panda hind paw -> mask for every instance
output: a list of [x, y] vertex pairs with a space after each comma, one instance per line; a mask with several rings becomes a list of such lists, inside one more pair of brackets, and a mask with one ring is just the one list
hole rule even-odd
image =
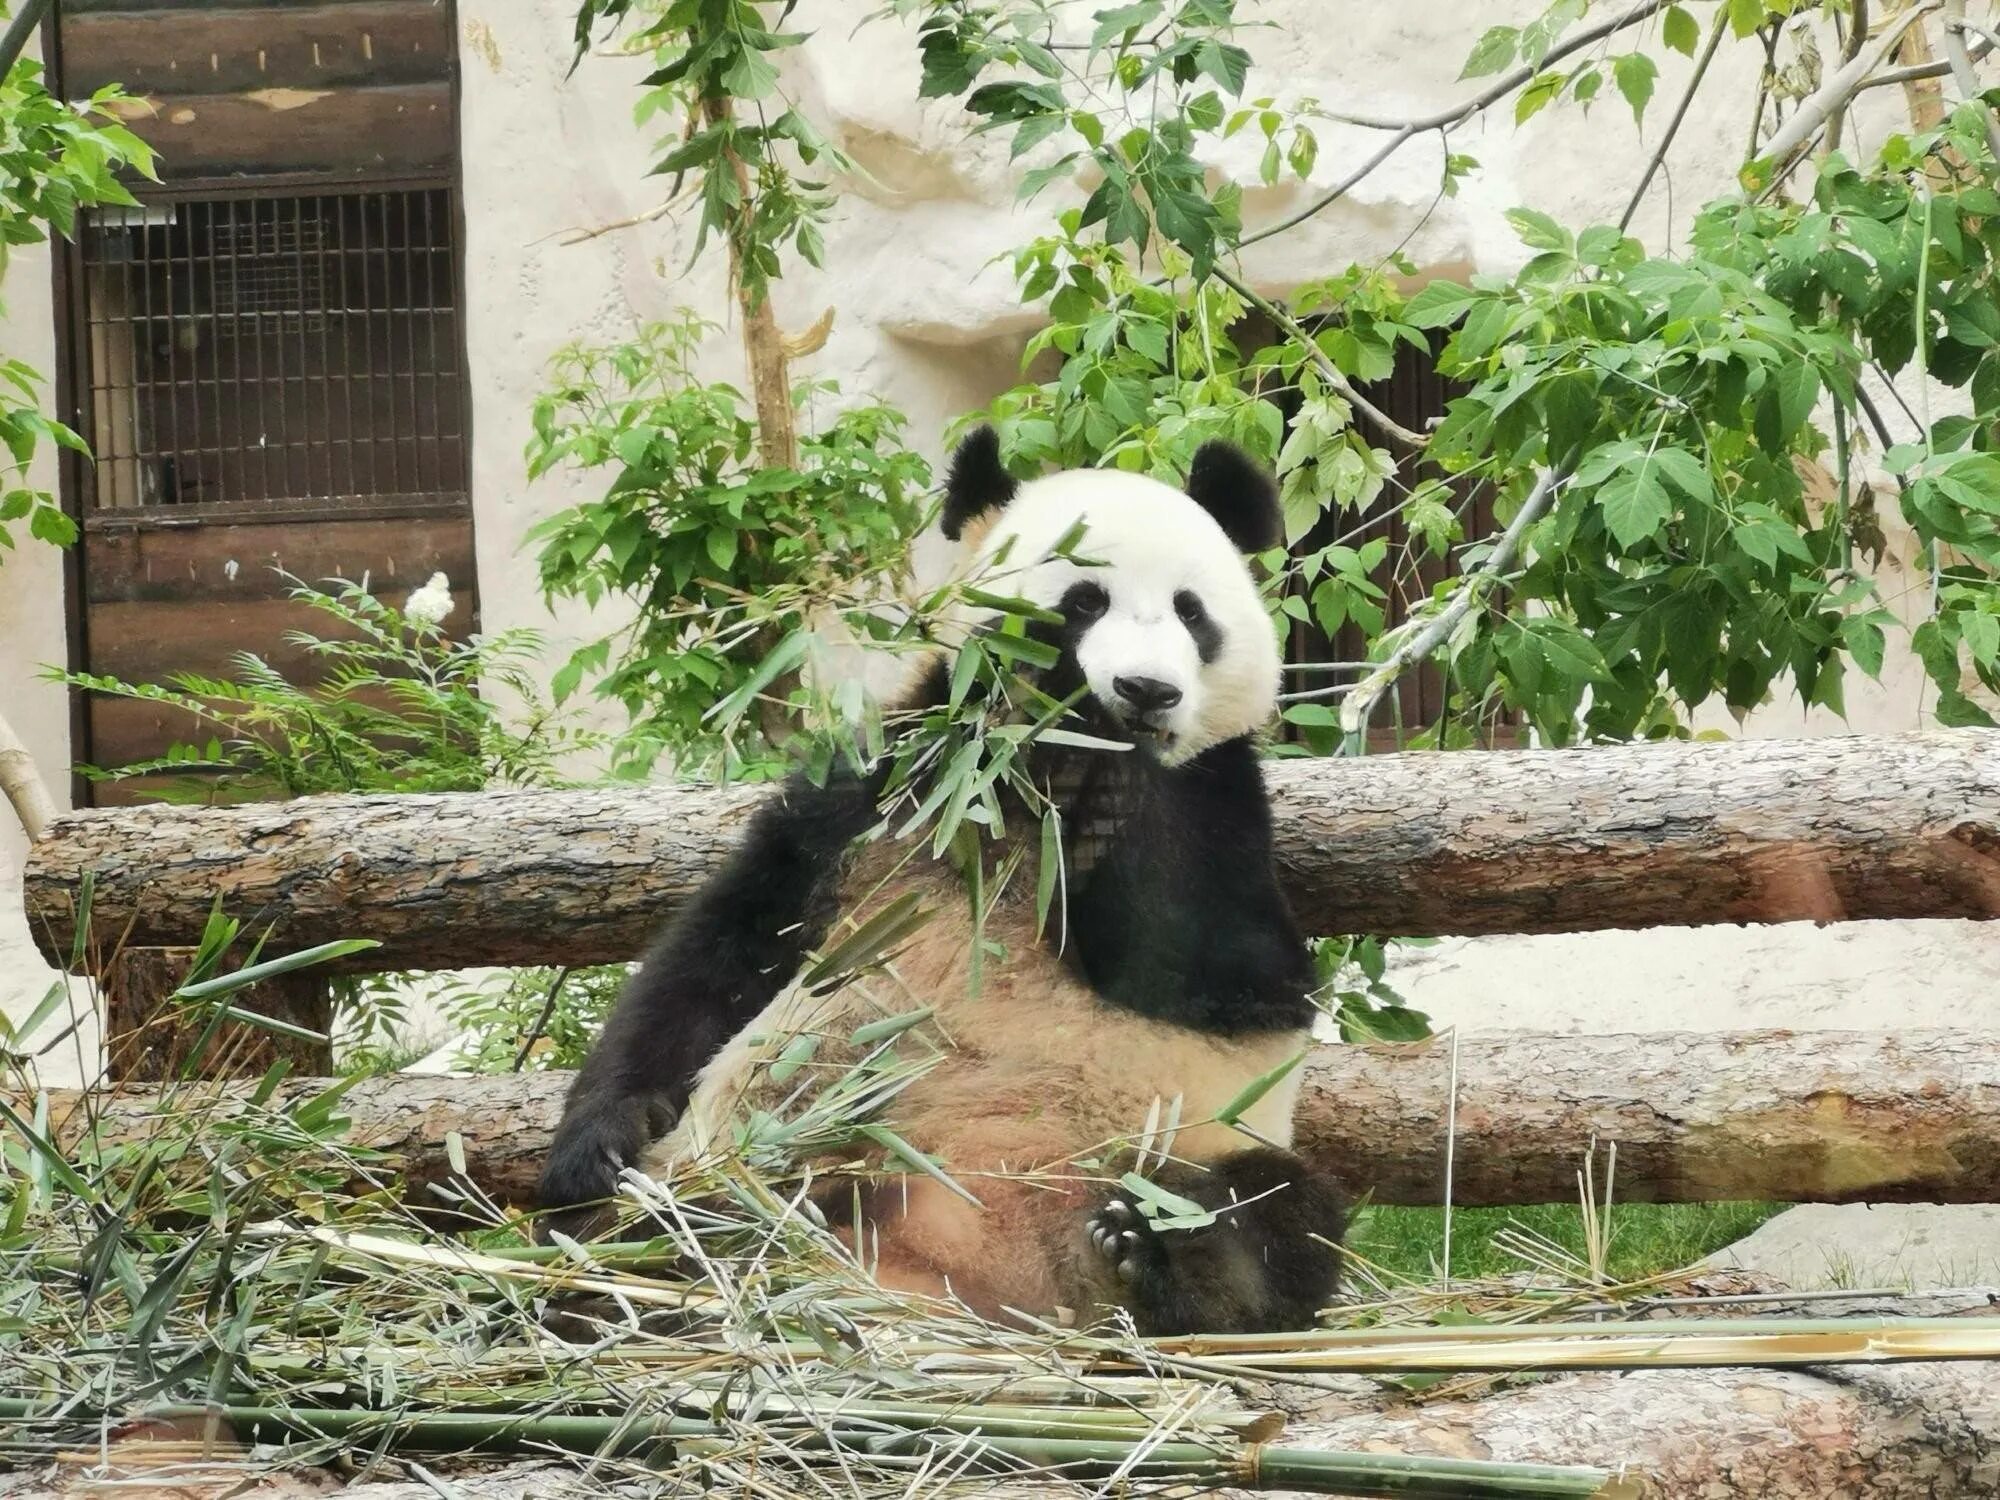
[[1121, 1282], [1130, 1286], [1157, 1267], [1163, 1253], [1153, 1229], [1130, 1202], [1121, 1198], [1113, 1198], [1087, 1220], [1085, 1230], [1087, 1244], [1097, 1257], [1111, 1266]]

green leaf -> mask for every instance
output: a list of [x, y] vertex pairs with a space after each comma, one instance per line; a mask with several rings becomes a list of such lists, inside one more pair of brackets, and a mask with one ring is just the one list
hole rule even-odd
[[1546, 213], [1524, 207], [1516, 207], [1507, 211], [1505, 217], [1527, 247], [1539, 250], [1571, 251], [1574, 247], [1572, 237], [1559, 223]]
[[1400, 319], [1417, 328], [1428, 329], [1446, 326], [1456, 321], [1475, 303], [1488, 300], [1487, 296], [1457, 282], [1440, 279], [1430, 282], [1417, 293], [1403, 309]]
[[1990, 668], [2000, 659], [2000, 617], [1975, 610], [1968, 610], [1959, 615], [1961, 635], [1976, 664]]
[[1672, 500], [1657, 470], [1641, 466], [1620, 473], [1600, 487], [1595, 498], [1604, 515], [1606, 523], [1621, 547], [1628, 550], [1658, 533], [1672, 513]]
[[1560, 95], [1568, 77], [1560, 72], [1543, 72], [1528, 83], [1516, 101], [1515, 120], [1516, 125], [1525, 123]]
[[1662, 40], [1667, 47], [1689, 57], [1693, 56], [1699, 43], [1699, 26], [1691, 14], [1679, 4], [1668, 6], [1663, 19]]
[[1842, 621], [1843, 638], [1847, 648], [1854, 660], [1870, 677], [1879, 679], [1885, 655], [1885, 638], [1880, 625], [1865, 617], [1849, 616]]
[[859, 1133], [887, 1149], [891, 1154], [935, 1181], [976, 1207], [984, 1208], [979, 1199], [949, 1176], [933, 1161], [889, 1128], [878, 1124], [864, 1123], [858, 1127]]
[[879, 1042], [901, 1034], [928, 1020], [935, 1012], [935, 1007], [923, 1007], [918, 1009], [878, 1019], [855, 1028], [850, 1039], [856, 1046], [870, 1047]]
[[1307, 1050], [1301, 1050], [1288, 1060], [1255, 1079], [1218, 1111], [1215, 1117], [1218, 1122], [1233, 1126], [1258, 1102], [1301, 1065], [1307, 1055]]
[[1205, 1227], [1215, 1221], [1215, 1214], [1193, 1201], [1160, 1187], [1137, 1173], [1127, 1172], [1120, 1178], [1121, 1185], [1133, 1199], [1141, 1212], [1156, 1230]]
[[1617, 58], [1613, 64], [1614, 79], [1621, 93], [1633, 110], [1635, 121], [1641, 120], [1645, 109], [1653, 94], [1658, 69], [1649, 55], [1635, 52]]
[[726, 575], [735, 562], [738, 550], [738, 539], [735, 531], [726, 527], [716, 527], [707, 531], [704, 537], [705, 546], [711, 561]]
[[1810, 415], [1821, 391], [1820, 378], [1815, 368], [1806, 361], [1794, 359], [1781, 364], [1773, 373], [1759, 401], [1755, 419], [1757, 441], [1772, 455], [1780, 454]]
[[202, 1000], [229, 994], [265, 980], [380, 946], [378, 941], [370, 939], [344, 939], [318, 945], [275, 959], [265, 961], [216, 978], [181, 986], [174, 995], [178, 1000]]
[[1463, 79], [1482, 77], [1500, 72], [1515, 61], [1519, 43], [1519, 30], [1513, 26], [1499, 25], [1488, 29], [1474, 45], [1459, 76]]

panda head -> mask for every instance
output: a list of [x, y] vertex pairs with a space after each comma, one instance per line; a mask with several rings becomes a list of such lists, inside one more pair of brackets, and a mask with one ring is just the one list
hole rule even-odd
[[[1066, 470], [1020, 484], [1005, 472], [993, 428], [982, 426], [963, 439], [952, 459], [941, 526], [949, 539], [964, 543], [997, 581], [988, 586], [1061, 614], [1056, 687], [1086, 689], [1091, 718], [1171, 765], [1262, 728], [1275, 711], [1281, 664], [1276, 638], [1246, 558], [1282, 540], [1276, 489], [1264, 471], [1231, 444], [1210, 441], [1196, 453], [1185, 491], [1144, 476], [1113, 470]], [[1073, 560], [1052, 553], [1080, 522], [1084, 529]]]

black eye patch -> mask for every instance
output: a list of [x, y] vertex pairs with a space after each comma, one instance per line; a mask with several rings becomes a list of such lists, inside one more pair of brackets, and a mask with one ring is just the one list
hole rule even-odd
[[1200, 659], [1204, 665], [1212, 664], [1219, 654], [1223, 643], [1222, 630], [1209, 615], [1198, 596], [1190, 590], [1180, 590], [1174, 596], [1174, 605], [1177, 616], [1188, 630], [1197, 647]]
[[1071, 623], [1086, 623], [1102, 616], [1109, 607], [1109, 595], [1102, 585], [1090, 580], [1084, 580], [1071, 585], [1062, 597], [1058, 609]]

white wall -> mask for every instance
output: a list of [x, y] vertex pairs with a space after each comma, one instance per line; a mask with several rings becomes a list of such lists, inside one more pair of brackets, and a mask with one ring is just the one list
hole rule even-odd
[[[647, 176], [651, 144], [630, 122], [642, 63], [599, 55], [569, 74], [571, 8], [545, 0], [460, 0], [469, 362], [473, 383], [472, 475], [482, 611], [486, 626], [535, 625], [552, 633], [551, 661], [613, 617], [546, 616], [521, 539], [534, 522], [590, 492], [591, 478], [524, 479], [529, 407], [551, 353], [571, 339], [610, 341], [679, 306], [728, 322], [719, 249], [688, 270], [693, 227], [684, 210], [655, 215], [665, 183]], [[781, 325], [802, 330], [829, 306], [837, 317], [828, 345], [800, 371], [903, 406], [917, 440], [934, 448], [944, 423], [1013, 382], [1020, 343], [1036, 319], [1019, 306], [1002, 255], [1042, 229], [1048, 205], [1020, 209], [1000, 138], [969, 139], [955, 101], [916, 101], [917, 66], [909, 27], [865, 22], [878, 0], [823, 0], [798, 14], [819, 36], [787, 61], [787, 84], [869, 175], [845, 186], [823, 274], [800, 268], [773, 289]], [[1775, 929], [1485, 940], [1430, 950], [1403, 969], [1416, 1002], [1465, 1025], [1898, 1024], [1990, 1016], [2000, 935], [1968, 924], [1900, 924], [1822, 932]], [[1563, 105], [1516, 129], [1506, 111], [1458, 131], [1451, 146], [1479, 157], [1483, 170], [1452, 198], [1438, 197], [1438, 142], [1421, 138], [1332, 209], [1249, 257], [1255, 280], [1276, 292], [1400, 245], [1424, 268], [1506, 270], [1524, 257], [1502, 214], [1526, 202], [1573, 223], [1615, 219], [1687, 75], [1686, 61], [1668, 55], [1644, 132], [1609, 88], [1585, 123]], [[1252, 11], [1281, 29], [1245, 34], [1266, 65], [1248, 91], [1314, 98], [1346, 112], [1398, 116], [1434, 109], [1478, 86], [1456, 81], [1470, 38], [1481, 26], [1538, 14], [1544, 0], [1445, 0], [1389, 7], [1352, 0], [1265, 0]], [[68, 755], [62, 694], [33, 680], [36, 665], [63, 655], [59, 564], [44, 548], [0, 562], [0, 691], [60, 792]], [[1654, 245], [1685, 231], [1692, 206], [1726, 188], [1747, 131], [1752, 49], [1727, 46], [1634, 227]], [[1782, 703], [1752, 716], [1750, 734], [1905, 729], [1921, 721], [1921, 675], [1905, 657], [1881, 689], [1850, 683], [1850, 725]], [[8, 282], [7, 348], [52, 364], [46, 270], [23, 255]], [[1255, 146], [1239, 141], [1216, 164], [1248, 184], [1248, 212], [1260, 221], [1296, 211], [1313, 190], [1255, 186]], [[1315, 186], [1333, 183], [1382, 140], [1361, 127], [1324, 124]], [[1896, 90], [1871, 95], [1861, 141], [1869, 145], [1897, 121]], [[709, 372], [741, 379], [733, 329], [710, 347]], [[19, 991], [25, 969], [0, 950], [0, 990]], [[647, 222], [566, 244], [579, 233], [649, 215]]]

